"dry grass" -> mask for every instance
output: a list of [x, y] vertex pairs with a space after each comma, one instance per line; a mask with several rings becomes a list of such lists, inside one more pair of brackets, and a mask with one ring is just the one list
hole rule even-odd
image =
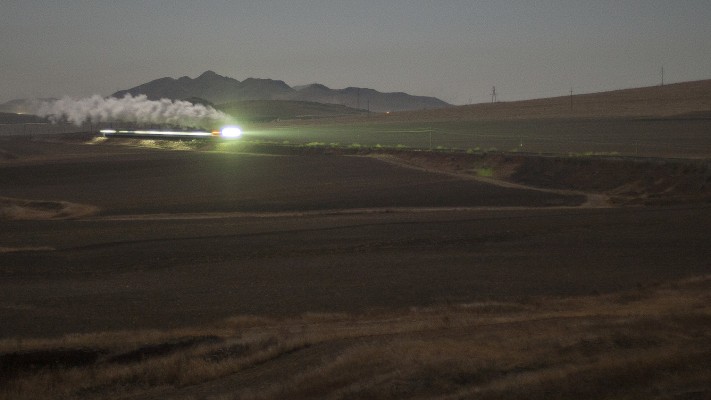
[[284, 320], [250, 316], [230, 318], [215, 326], [173, 331], [119, 332], [68, 336], [58, 339], [0, 340], [0, 399], [99, 398], [150, 398], [279, 399], [283, 398], [376, 399], [416, 398], [455, 399], [644, 398], [709, 398], [711, 390], [711, 275], [672, 284], [610, 295], [561, 299], [536, 298], [525, 303], [482, 303], [364, 315], [312, 314]]
[[609, 91], [605, 92], [573, 95], [572, 102], [570, 96], [564, 95], [557, 97], [509, 102], [485, 103], [440, 109], [394, 113], [386, 117], [390, 120], [400, 119], [409, 120], [448, 120], [457, 119], [472, 120], [485, 119], [489, 120], [506, 119], [551, 118], [589, 118], [612, 117], [661, 117], [684, 116], [707, 116], [711, 107], [711, 79], [666, 85]]

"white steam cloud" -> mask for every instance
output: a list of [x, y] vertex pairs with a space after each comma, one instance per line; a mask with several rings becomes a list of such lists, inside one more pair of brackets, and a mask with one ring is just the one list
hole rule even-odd
[[230, 116], [209, 106], [177, 100], [163, 99], [156, 101], [147, 99], [145, 95], [132, 96], [128, 94], [122, 98], [106, 98], [96, 95], [87, 98], [75, 99], [68, 97], [50, 101], [37, 101], [32, 106], [32, 113], [42, 117], [48, 117], [51, 121], [56, 122], [65, 120], [78, 126], [88, 122], [96, 123], [107, 122], [128, 122], [146, 124], [165, 124], [189, 127], [202, 127], [228, 123]]

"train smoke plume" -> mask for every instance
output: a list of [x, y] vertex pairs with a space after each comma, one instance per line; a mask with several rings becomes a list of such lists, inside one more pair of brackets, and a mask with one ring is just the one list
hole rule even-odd
[[96, 95], [87, 98], [75, 99], [68, 97], [50, 101], [39, 101], [33, 104], [33, 114], [43, 117], [48, 117], [52, 122], [66, 121], [79, 126], [87, 122], [97, 123], [104, 122], [127, 122], [147, 124], [165, 124], [189, 127], [209, 127], [214, 125], [227, 123], [229, 119], [228, 115], [211, 107], [179, 100], [162, 99], [157, 101], [147, 99], [145, 95], [132, 96], [128, 94], [122, 98], [110, 97], [106, 98]]

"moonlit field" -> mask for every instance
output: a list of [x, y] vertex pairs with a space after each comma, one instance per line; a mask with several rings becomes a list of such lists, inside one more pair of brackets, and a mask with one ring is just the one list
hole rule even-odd
[[0, 400], [87, 399], [148, 400], [309, 399], [615, 399], [694, 400], [711, 398], [711, 81], [708, 68], [711, 6], [708, 2], [514, 3], [391, 1], [379, 4], [340, 1], [204, 2], [10, 2], [0, 13], [2, 67], [0, 77]]

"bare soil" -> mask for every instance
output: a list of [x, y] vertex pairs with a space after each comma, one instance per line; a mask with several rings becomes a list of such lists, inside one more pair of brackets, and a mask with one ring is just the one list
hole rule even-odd
[[[588, 202], [590, 194], [606, 196], [616, 190], [614, 174], [607, 174], [607, 184], [584, 185], [584, 173], [569, 183], [541, 189], [520, 166], [553, 164], [550, 173], [557, 174], [579, 163], [583, 171], [602, 171], [608, 160], [599, 159], [590, 163], [564, 159], [506, 158], [415, 152], [394, 152], [387, 163], [378, 158], [311, 149], [286, 155], [174, 151], [121, 146], [5, 139], [3, 149], [17, 156], [0, 164], [0, 193], [18, 204], [63, 204], [67, 202], [97, 207], [95, 214], [74, 219], [30, 218], [4, 219], [0, 233], [0, 315], [4, 321], [0, 333], [4, 337], [56, 336], [69, 333], [124, 329], [178, 327], [210, 322], [234, 315], [297, 315], [307, 312], [362, 312], [493, 299], [517, 299], [532, 296], [601, 293], [709, 272], [711, 254], [705, 238], [711, 215], [702, 190], [691, 202], [680, 202], [674, 207], [616, 208]], [[686, 174], [673, 163], [669, 168], [680, 177], [696, 177], [701, 168], [692, 163]], [[631, 167], [629, 174], [642, 176], [644, 168], [622, 162]]]
[[390, 152], [390, 156], [407, 165], [460, 175], [469, 175], [481, 181], [490, 178], [489, 182], [501, 184], [505, 182], [523, 185], [529, 189], [561, 193], [593, 193], [606, 196], [611, 204], [638, 205], [658, 205], [700, 203], [711, 203], [711, 160], [693, 160], [599, 156], [570, 157], [556, 156], [542, 156], [515, 154], [471, 154], [432, 152]]
[[396, 151], [370, 151], [254, 144], [249, 153], [217, 152], [215, 146], [96, 140], [90, 137], [28, 139], [5, 137], [0, 138], [0, 378], [0, 399], [87, 398], [159, 399], [382, 398], [551, 398], [627, 398], [690, 399], [709, 396], [709, 277], [711, 270], [709, 175], [707, 161]]

